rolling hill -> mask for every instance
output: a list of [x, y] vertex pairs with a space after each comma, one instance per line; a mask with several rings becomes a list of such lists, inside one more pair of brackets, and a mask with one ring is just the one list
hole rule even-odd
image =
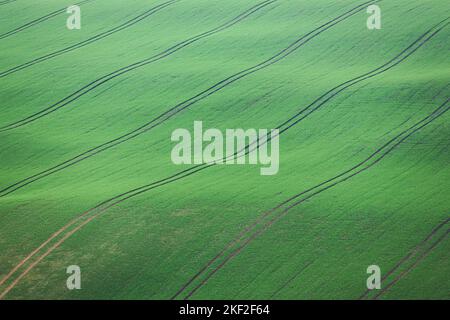
[[[5, 299], [450, 299], [450, 243], [448, 235], [450, 212], [450, 57], [450, 3], [440, 0], [325, 1], [287, 0], [179, 0], [81, 1], [81, 30], [66, 29], [68, 1], [18, 1], [0, 2], [0, 254], [0, 298]], [[175, 165], [171, 160], [171, 133], [178, 128], [191, 129], [195, 120], [210, 128], [267, 128], [280, 130], [280, 163], [277, 175], [262, 176], [257, 165]], [[366, 25], [368, 5], [377, 4], [382, 11], [382, 29], [370, 31]], [[67, 290], [67, 266], [78, 265], [82, 271], [82, 290]], [[367, 291], [367, 266], [381, 266], [382, 289]]]

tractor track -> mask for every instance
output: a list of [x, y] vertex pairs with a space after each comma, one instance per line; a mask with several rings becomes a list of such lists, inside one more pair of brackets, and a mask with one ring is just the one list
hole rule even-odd
[[[433, 236], [434, 236], [445, 226], [450, 222], [450, 218], [447, 218], [432, 229], [432, 231], [418, 244], [409, 252], [395, 264], [395, 266], [388, 271], [381, 279], [382, 284], [393, 274], [405, 264], [409, 261], [415, 258], [416, 255], [419, 254], [421, 249], [429, 243]], [[359, 298], [359, 300], [366, 299], [373, 290], [366, 289], [366, 290]], [[381, 294], [392, 285], [388, 284], [388, 287], [383, 289], [380, 293]], [[403, 277], [401, 273], [399, 277]], [[398, 281], [394, 280], [390, 283]], [[379, 296], [378, 294], [375, 298]]]
[[405, 276], [410, 272], [434, 250], [437, 246], [439, 244], [445, 239], [447, 238], [450, 231], [450, 229], [446, 229], [448, 230], [441, 236], [432, 244], [430, 248], [429, 248], [421, 254], [415, 262], [390, 283], [385, 287], [381, 289], [379, 293], [373, 299], [377, 299], [388, 290], [397, 283]]
[[277, 295], [283, 290], [300, 276], [305, 270], [309, 268], [309, 266], [313, 264], [315, 262], [313, 261], [309, 261], [296, 272], [280, 287], [270, 296], [269, 300], [273, 300], [276, 295]]
[[[295, 47], [295, 50], [327, 29], [341, 21], [340, 19], [349, 17], [365, 8], [368, 3], [374, 3], [374, 1], [369, 1], [354, 8], [315, 29], [299, 39], [276, 55], [262, 63], [238, 73], [220, 82], [199, 94], [175, 106], [144, 125], [128, 133], [95, 147], [57, 165], [29, 177], [25, 178], [20, 181], [0, 190], [0, 198], [31, 183], [54, 173], [62, 170], [106, 150], [131, 139], [153, 128], [169, 119], [177, 113], [183, 110], [197, 102], [209, 96], [237, 80], [264, 67], [268, 66], [280, 60], [283, 53], [287, 54], [293, 52], [292, 48]], [[289, 47], [292, 50], [289, 52]]]
[[34, 59], [27, 62], [4, 71], [0, 73], [0, 78], [2, 78], [34, 65], [53, 58], [61, 55], [75, 50], [96, 42], [111, 35], [121, 31], [128, 28], [132, 26], [163, 9], [181, 0], [170, 0], [168, 1], [153, 7], [152, 8], [137, 16], [118, 26], [94, 36], [88, 39], [62, 49], [56, 51], [46, 55]]
[[18, 0], [3, 0], [5, 1], [0, 1], [0, 6], [5, 5], [16, 1]]
[[[0, 295], [0, 300], [30, 271], [41, 261], [64, 242], [68, 238], [77, 231], [108, 209], [128, 199], [150, 190], [180, 179], [193, 174], [214, 164], [205, 165], [180, 177], [179, 174], [172, 176], [170, 180], [164, 179], [142, 188], [138, 188], [109, 199], [86, 211], [80, 216], [74, 219], [56, 232], [36, 249], [32, 252], [10, 271], [0, 282], [1, 286], [35, 255], [62, 234], [62, 238], [59, 240], [26, 268]], [[262, 220], [276, 210], [305, 194], [334, 180], [343, 176], [347, 173], [367, 162], [383, 149], [388, 146], [400, 136], [405, 133], [411, 130], [416, 126], [422, 124], [398, 142], [390, 149], [368, 166], [339, 181], [327, 186], [290, 206], [279, 215], [270, 221], [263, 229], [259, 231], [250, 238], [210, 274], [207, 279], [202, 281], [201, 285], [188, 295], [189, 297], [201, 286], [228, 261], [244, 248], [249, 242], [259, 235], [275, 222], [285, 215], [287, 211], [314, 196], [366, 170], [378, 162], [410, 136], [436, 119], [446, 112], [450, 107], [444, 107], [448, 104], [449, 100], [445, 100], [447, 101], [432, 113], [390, 141], [365, 160], [351, 169], [314, 187], [302, 192], [291, 198], [265, 213], [251, 226], [247, 228], [239, 235], [238, 239], [232, 242], [220, 253], [207, 264], [194, 278], [194, 280], [216, 260], [222, 256], [232, 245], [238, 242], [241, 237], [250, 231]], [[81, 221], [80, 225], [69, 231], [65, 234], [62, 233], [75, 225], [77, 221]], [[194, 281], [190, 279], [189, 284]], [[172, 297], [174, 299], [179, 293]], [[93, 215], [87, 216], [92, 213]]]
[[[250, 238], [220, 265], [193, 291], [188, 294], [187, 299], [201, 286], [228, 261], [244, 248], [247, 244], [279, 219], [286, 214], [287, 211], [314, 196], [368, 169], [382, 159], [400, 144], [410, 136], [444, 114], [449, 108], [447, 105], [449, 101], [448, 98], [444, 103], [432, 113], [420, 121], [410, 128], [393, 138], [364, 161], [343, 173], [301, 193], [285, 201], [276, 207], [263, 214], [253, 225], [245, 229], [238, 238], [229, 245], [203, 268], [197, 275], [172, 298], [176, 298], [179, 294], [216, 260], [222, 256], [232, 245], [238, 242], [241, 237], [250, 231], [262, 220], [276, 210], [305, 194], [319, 187], [323, 186], [327, 183], [342, 177], [367, 162], [400, 137], [405, 134], [396, 144], [372, 163], [349, 176], [345, 177], [339, 181], [327, 186], [290, 206], [268, 223], [263, 229], [259, 231]], [[108, 209], [130, 198], [150, 190], [180, 179], [214, 165], [213, 163], [195, 168], [195, 171], [187, 172], [183, 177], [178, 174], [174, 175], [168, 179], [163, 179], [150, 185], [132, 190], [107, 200], [92, 208], [86, 211], [80, 216], [74, 219], [56, 232], [23, 260], [4, 277], [0, 282], [0, 287], [21, 267], [48, 244], [62, 234], [77, 222], [82, 221], [76, 228], [68, 232], [42, 255], [35, 260], [27, 269], [18, 276], [11, 285], [0, 294], [0, 299], [4, 297], [29, 271], [53, 251], [61, 245], [67, 238]], [[87, 216], [94, 212], [92, 216]]]
[[[123, 193], [115, 197], [103, 202], [97, 206], [89, 210], [59, 230], [51, 237], [34, 251], [8, 274], [7, 277], [1, 280], [0, 285], [4, 283], [8, 278], [33, 256], [60, 234], [67, 229], [77, 221], [87, 216], [87, 215], [95, 210], [100, 210], [99, 212], [85, 220], [82, 225], [78, 226], [75, 231], [80, 229], [84, 225], [109, 208], [132, 197], [149, 190], [169, 183], [195, 173], [203, 169], [215, 165], [213, 164], [209, 164], [189, 169], [184, 176], [179, 176], [184, 172], [181, 172], [170, 177], [156, 182], [150, 185], [145, 186], [145, 189], [141, 188], [137, 188], [126, 193]], [[389, 150], [373, 163], [369, 166], [338, 182], [339, 183], [347, 180], [351, 177], [367, 169], [375, 164], [383, 158], [389, 153], [398, 145], [414, 133], [430, 123], [439, 117], [449, 109], [444, 107], [448, 103], [448, 99], [444, 104], [427, 117], [418, 123], [426, 122], [422, 126], [416, 129], [408, 135], [400, 140], [394, 147]], [[40, 261], [58, 246], [73, 233], [71, 230], [71, 233], [67, 235], [51, 248], [36, 262], [36, 264]], [[316, 194], [324, 191], [337, 184], [337, 182], [308, 197], [309, 198]], [[294, 199], [308, 191], [308, 190], [288, 200], [289, 201]], [[293, 205], [295, 206], [307, 199], [304, 199]], [[31, 270], [32, 267], [26, 270], [26, 273]], [[375, 155], [371, 155], [365, 162]], [[432, 118], [427, 122], [425, 121], [429, 118]], [[21, 274], [20, 278], [25, 275], [26, 274]], [[2, 297], [7, 293], [3, 292]], [[441, 112], [438, 114], [439, 109]], [[342, 176], [342, 174], [336, 177]], [[329, 179], [330, 182], [333, 179]]]
[[[298, 113], [287, 120], [279, 126], [280, 132], [284, 131], [295, 125], [310, 114], [318, 109], [328, 101], [344, 90], [358, 83], [376, 76], [385, 72], [391, 69], [402, 62], [426, 43], [450, 23], [446, 21], [450, 18], [446, 18], [423, 34], [409, 46], [388, 62], [377, 68], [371, 71], [340, 84], [329, 91], [311, 103], [310, 105], [303, 109]], [[300, 118], [296, 120], [299, 116]]]
[[[193, 277], [171, 298], [174, 299], [180, 295], [218, 259], [225, 255], [226, 251], [233, 247], [235, 244], [239, 244], [241, 240], [251, 229], [255, 229], [259, 222], [270, 215], [277, 210], [288, 204], [289, 206], [277, 214], [251, 235], [239, 246], [230, 252], [226, 258], [210, 272], [192, 289], [187, 294], [183, 299], [189, 299], [199, 289], [217, 272], [229, 261], [239, 253], [253, 240], [264, 232], [277, 221], [286, 215], [288, 211], [315, 196], [369, 169], [380, 161], [394, 150], [404, 141], [412, 135], [434, 121], [447, 112], [449, 108], [449, 98], [440, 106], [434, 112], [393, 138], [388, 142], [359, 164], [344, 172], [315, 186], [296, 195], [285, 201], [274, 208], [266, 212], [251, 226], [242, 232], [236, 239], [231, 242], [217, 255], [212, 259]], [[306, 196], [292, 204], [289, 203], [299, 198], [304, 195]], [[363, 167], [362, 166], [374, 158], [372, 162]], [[383, 152], [387, 147], [387, 151]], [[378, 154], [379, 158], [375, 158]], [[306, 195], [312, 191], [313, 193]], [[321, 189], [314, 191], [319, 188]]]
[[279, 0], [265, 0], [242, 13], [238, 16], [218, 27], [185, 40], [159, 53], [148, 58], [126, 66], [105, 75], [91, 82], [48, 107], [33, 114], [27, 117], [5, 126], [0, 127], [0, 132], [6, 131], [20, 127], [37, 120], [64, 107], [80, 98], [100, 86], [122, 75], [167, 57], [189, 45], [202, 39], [213, 35], [231, 27], [250, 16], [250, 15], [271, 4]]
[[[67, 7], [57, 10], [52, 12], [39, 18], [33, 20], [25, 24], [7, 32], [0, 34], [0, 40], [8, 37], [15, 34], [27, 29], [38, 24], [56, 16], [62, 14], [66, 12]], [[96, 0], [84, 0], [74, 4], [75, 5], [80, 6], [87, 3], [91, 2]]]
[[[382, 66], [362, 75], [346, 81], [330, 90], [318, 98], [309, 105], [277, 127], [280, 130], [280, 134], [302, 121], [313, 112], [317, 110], [331, 99], [349, 87], [380, 74], [392, 68], [403, 61], [428, 41], [448, 24], [447, 23], [440, 27], [440, 24], [446, 21], [447, 19], [430, 29], [394, 58]], [[61, 164], [46, 170], [40, 173], [24, 179], [1, 190], [0, 191], [0, 197], [5, 196], [33, 182], [41, 179], [54, 173], [64, 169], [94, 155], [94, 154], [87, 155], [84, 153]]]

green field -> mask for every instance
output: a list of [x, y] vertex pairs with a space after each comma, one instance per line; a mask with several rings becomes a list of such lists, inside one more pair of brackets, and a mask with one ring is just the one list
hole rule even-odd
[[[179, 0], [94, 0], [81, 2], [81, 30], [70, 30], [66, 27], [68, 0], [19, 0], [0, 3], [0, 299], [450, 299], [450, 111], [450, 1], [438, 0], [338, 0]], [[174, 143], [169, 139], [176, 128], [192, 128], [194, 121], [202, 121], [207, 128], [280, 128], [280, 169], [277, 175], [263, 176], [255, 165], [197, 167], [173, 164], [170, 157]], [[382, 29], [368, 30], [366, 7], [376, 3], [382, 10]], [[371, 264], [381, 267], [381, 290], [366, 291], [367, 269]], [[82, 290], [68, 290], [66, 267], [77, 264], [81, 268]]]

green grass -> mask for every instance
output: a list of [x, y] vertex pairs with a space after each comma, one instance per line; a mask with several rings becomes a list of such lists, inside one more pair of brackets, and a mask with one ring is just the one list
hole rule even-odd
[[[449, 97], [449, 25], [404, 61], [386, 72], [348, 88], [280, 137], [280, 172], [274, 176], [260, 176], [257, 166], [216, 166], [132, 198], [103, 212], [41, 261], [4, 297], [10, 299], [168, 299], [256, 218], [283, 201], [358, 164], [393, 137], [430, 114]], [[177, 128], [192, 128], [194, 120], [202, 120], [207, 128], [274, 128], [335, 86], [377, 68], [393, 58], [433, 26], [450, 15], [448, 1], [381, 1], [383, 29], [370, 31], [366, 27], [367, 14], [362, 11], [317, 36], [289, 56], [224, 88], [146, 133], [0, 198], [0, 279], [57, 230], [86, 210], [116, 195], [174, 174], [187, 167], [177, 167], [170, 161], [170, 134]], [[193, 295], [193, 299], [358, 299], [366, 290], [367, 266], [377, 263], [384, 274], [421, 242], [436, 225], [448, 218], [450, 206], [449, 125], [450, 114], [445, 114], [401, 143], [394, 151], [368, 170], [296, 206], [236, 255]], [[118, 77], [59, 110], [28, 125], [0, 133], [0, 189], [56, 165], [87, 150], [137, 128], [172, 107], [232, 75], [268, 59], [308, 32], [362, 3], [358, 1], [331, 1], [278, 0], [228, 29], [186, 47], [171, 56]], [[0, 79], [0, 127], [44, 109], [104, 74], [158, 53], [179, 42], [223, 24], [259, 2], [253, 1], [186, 0], [173, 4], [133, 26], [90, 45], [46, 61]], [[113, 1], [97, 0], [82, 6], [82, 29], [70, 31], [65, 28], [65, 13], [0, 41], [0, 72], [83, 40], [123, 23], [163, 1]], [[387, 299], [450, 299], [448, 236], [382, 296]], [[0, 7], [0, 34], [68, 4], [64, 1], [46, 1], [41, 6], [30, 0], [22, 0]], [[67, 291], [65, 267], [75, 264], [82, 268], [82, 290]], [[30, 264], [26, 264], [0, 288], [1, 292]], [[382, 283], [386, 285], [398, 274]]]

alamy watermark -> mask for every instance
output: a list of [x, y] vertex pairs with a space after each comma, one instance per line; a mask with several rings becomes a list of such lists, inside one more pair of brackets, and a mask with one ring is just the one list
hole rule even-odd
[[371, 15], [367, 18], [367, 28], [370, 30], [377, 30], [381, 29], [381, 10], [379, 6], [377, 5], [369, 5], [367, 9], [367, 13]]
[[77, 265], [72, 265], [68, 267], [67, 266], [66, 273], [71, 275], [66, 279], [66, 285], [69, 290], [72, 290], [77, 289], [77, 290], [81, 289], [81, 270], [79, 266]]
[[381, 289], [381, 270], [379, 266], [377, 265], [369, 265], [367, 269], [367, 274], [371, 274], [370, 275], [367, 279], [366, 283], [367, 289], [372, 290], [376, 289], [377, 290]]
[[73, 5], [68, 7], [66, 11], [66, 12], [71, 15], [67, 18], [66, 25], [69, 30], [80, 29], [81, 29], [81, 9], [78, 5]]
[[192, 133], [187, 129], [181, 128], [174, 130], [171, 136], [171, 142], [178, 142], [173, 148], [171, 154], [171, 159], [173, 163], [177, 165], [186, 164], [219, 164], [232, 165], [234, 164], [243, 165], [247, 164], [264, 166], [260, 169], [260, 175], [274, 175], [278, 173], [279, 169], [279, 129], [274, 129], [270, 130], [266, 129], [226, 129], [224, 134], [219, 129], [211, 128], [203, 131], [203, 121], [194, 121]]

